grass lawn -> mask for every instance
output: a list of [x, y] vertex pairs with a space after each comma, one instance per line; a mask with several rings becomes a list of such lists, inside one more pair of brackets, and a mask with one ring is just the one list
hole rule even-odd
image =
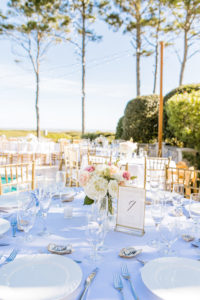
[[[56, 142], [60, 139], [63, 138], [72, 140], [75, 139], [80, 139], [81, 137], [81, 132], [79, 131], [67, 131], [65, 132], [48, 132], [48, 135], [45, 137], [50, 139], [51, 139]], [[0, 130], [0, 136], [3, 135], [4, 135], [8, 138], [15, 137], [22, 137], [26, 136], [31, 133], [32, 134], [36, 135], [36, 131], [32, 130]], [[92, 134], [93, 136], [95, 135], [99, 135], [101, 134], [106, 136], [111, 142], [114, 138], [114, 135], [115, 134], [106, 132], [106, 133], [97, 131], [99, 132], [97, 132]], [[43, 136], [44, 138], [44, 131], [41, 131], [41, 136]], [[91, 134], [92, 133], [88, 133], [88, 138]]]

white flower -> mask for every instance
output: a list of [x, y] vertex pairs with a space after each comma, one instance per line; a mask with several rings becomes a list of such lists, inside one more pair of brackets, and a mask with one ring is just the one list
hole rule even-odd
[[98, 200], [103, 198], [106, 195], [108, 187], [108, 183], [107, 180], [100, 176], [96, 175], [92, 177], [84, 188], [84, 190], [87, 196], [92, 199], [94, 200]]
[[115, 180], [110, 180], [110, 181], [108, 185], [108, 191], [110, 195], [114, 198], [117, 197], [118, 187], [118, 182]]
[[113, 175], [113, 178], [118, 182], [119, 182], [123, 181], [123, 175], [122, 177], [123, 173], [122, 171], [119, 172]]

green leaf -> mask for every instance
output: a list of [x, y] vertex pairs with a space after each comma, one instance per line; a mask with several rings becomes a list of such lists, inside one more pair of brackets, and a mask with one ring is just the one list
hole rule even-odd
[[90, 205], [94, 203], [94, 200], [90, 198], [87, 196], [86, 196], [84, 200], [84, 205]]
[[137, 176], [131, 176], [130, 179], [133, 180], [137, 178]]

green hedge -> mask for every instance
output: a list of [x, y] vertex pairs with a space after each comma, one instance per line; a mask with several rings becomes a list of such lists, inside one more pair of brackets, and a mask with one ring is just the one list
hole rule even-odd
[[166, 105], [167, 101], [175, 95], [183, 94], [186, 93], [190, 94], [193, 91], [199, 91], [200, 89], [200, 84], [186, 84], [188, 85], [183, 85], [176, 88], [171, 91], [165, 95], [163, 100], [164, 102], [163, 122], [164, 134], [164, 138], [170, 138], [170, 139], [175, 137], [174, 132], [170, 129], [168, 120], [168, 116], [166, 110]]
[[156, 139], [158, 132], [158, 113], [159, 95], [148, 95], [146, 96], [140, 96], [128, 102], [125, 111], [123, 122], [123, 131], [122, 138], [128, 141], [131, 137], [134, 142], [147, 143], [151, 140]]
[[124, 116], [122, 116], [119, 120], [117, 125], [115, 137], [117, 139], [121, 139], [123, 135], [123, 122]]

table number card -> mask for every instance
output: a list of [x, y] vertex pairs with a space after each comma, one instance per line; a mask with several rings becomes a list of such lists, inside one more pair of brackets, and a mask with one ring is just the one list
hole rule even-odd
[[141, 188], [126, 186], [119, 186], [119, 191], [117, 209], [117, 217], [116, 226], [115, 230], [128, 233], [133, 234], [141, 235], [144, 234], [144, 229], [145, 207], [145, 203], [146, 193], [145, 189]]

